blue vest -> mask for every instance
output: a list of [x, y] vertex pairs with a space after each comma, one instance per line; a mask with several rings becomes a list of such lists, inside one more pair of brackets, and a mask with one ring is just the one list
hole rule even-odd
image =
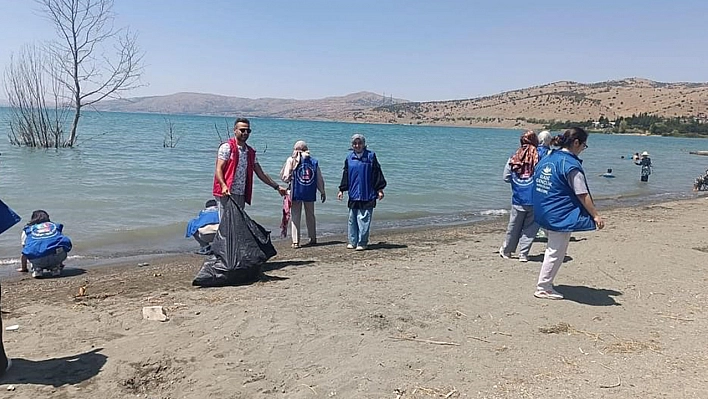
[[210, 207], [201, 211], [197, 217], [190, 220], [187, 226], [186, 231], [186, 237], [188, 238], [193, 236], [198, 229], [207, 225], [214, 224], [219, 224], [219, 220], [218, 207]]
[[537, 148], [538, 157], [539, 161], [546, 156], [550, 152], [550, 148], [548, 146], [538, 145]]
[[533, 175], [526, 178], [521, 178], [518, 174], [512, 171], [511, 176], [512, 200], [512, 204], [515, 205], [529, 206], [533, 204]]
[[348, 177], [348, 195], [350, 200], [355, 201], [372, 201], [377, 198], [377, 194], [373, 187], [373, 162], [375, 154], [365, 148], [362, 154], [358, 155], [352, 150], [347, 157]]
[[595, 222], [579, 200], [568, 182], [568, 176], [572, 170], [583, 172], [580, 159], [572, 153], [560, 150], [552, 151], [536, 165], [534, 176], [533, 193], [534, 220], [542, 227], [552, 231], [566, 232], [595, 230]]
[[59, 223], [46, 222], [24, 227], [26, 237], [25, 244], [23, 248], [22, 253], [30, 260], [44, 257], [56, 253], [57, 249], [61, 248], [68, 253], [72, 248], [72, 244], [70, 239], [62, 234], [63, 225]]
[[291, 183], [291, 200], [296, 201], [312, 202], [316, 201], [317, 187], [317, 173], [318, 161], [311, 157], [306, 157], [302, 156], [299, 165], [293, 172]]

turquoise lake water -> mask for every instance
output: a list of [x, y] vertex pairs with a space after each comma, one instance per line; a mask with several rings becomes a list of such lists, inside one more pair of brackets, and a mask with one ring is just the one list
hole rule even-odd
[[[7, 109], [0, 108], [0, 197], [27, 221], [33, 209], [46, 209], [53, 220], [65, 224], [65, 232], [74, 242], [73, 259], [91, 259], [146, 254], [187, 252], [197, 248], [195, 240], [183, 238], [185, 225], [210, 198], [218, 139], [215, 124], [224, 137], [233, 124], [234, 118], [199, 116], [85, 112], [82, 117], [79, 134], [79, 145], [76, 149], [46, 150], [12, 147], [7, 140]], [[326, 203], [316, 205], [319, 236], [343, 234], [346, 228], [347, 210], [346, 201], [336, 201], [336, 193], [351, 134], [358, 132], [365, 135], [370, 149], [376, 152], [389, 184], [384, 201], [380, 202], [375, 211], [372, 241], [376, 241], [376, 230], [395, 227], [458, 223], [505, 216], [510, 202], [510, 188], [502, 179], [502, 171], [507, 158], [518, 146], [519, 130], [364, 124], [266, 119], [251, 119], [253, 132], [248, 143], [257, 149], [259, 162], [267, 173], [276, 178], [295, 141], [302, 139], [308, 142], [312, 155], [318, 159], [326, 182], [328, 198]], [[693, 179], [708, 168], [708, 158], [687, 154], [691, 150], [708, 150], [708, 140], [694, 139], [593, 134], [588, 141], [589, 147], [582, 155], [591, 191], [601, 206], [661, 199], [690, 197]], [[256, 180], [253, 205], [246, 209], [250, 216], [278, 236], [282, 201], [275, 191]], [[18, 260], [21, 225], [17, 225], [0, 237], [0, 264], [10, 265]], [[640, 168], [627, 159], [633, 152], [649, 151], [655, 167], [648, 184], [639, 182]], [[182, 139], [175, 148], [162, 148], [168, 118]], [[598, 176], [610, 167], [617, 178], [609, 179]]]

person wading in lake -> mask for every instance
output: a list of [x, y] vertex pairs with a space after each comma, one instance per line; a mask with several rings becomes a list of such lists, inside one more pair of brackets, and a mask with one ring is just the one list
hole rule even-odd
[[560, 147], [560, 150], [554, 150], [537, 164], [534, 174], [533, 209], [536, 222], [547, 230], [548, 241], [534, 296], [545, 299], [563, 299], [563, 295], [553, 288], [553, 281], [565, 257], [572, 232], [600, 229], [604, 228], [604, 221], [596, 209], [589, 191], [579, 155], [587, 148], [588, 134], [582, 128], [574, 127], [565, 131], [563, 135], [557, 136], [552, 140], [552, 145]]
[[640, 180], [643, 182], [648, 182], [649, 177], [652, 172], [652, 163], [648, 153], [649, 152], [645, 151], [641, 154], [641, 158], [634, 164], [641, 166], [641, 171]]
[[223, 206], [231, 196], [242, 209], [247, 204], [251, 205], [253, 185], [253, 177], [254, 171], [260, 180], [272, 188], [278, 191], [281, 196], [286, 195], [287, 189], [282, 187], [263, 171], [256, 157], [256, 150], [246, 144], [252, 131], [250, 127], [250, 120], [243, 118], [238, 118], [234, 125], [234, 136], [226, 142], [221, 144], [218, 150], [213, 187], [213, 194], [217, 200], [219, 207], [219, 214], [221, 218]]
[[512, 252], [516, 252], [517, 246], [519, 247], [519, 261], [528, 262], [528, 255], [539, 227], [534, 220], [532, 194], [533, 196], [533, 178], [534, 170], [539, 158], [536, 148], [539, 142], [537, 135], [532, 131], [528, 131], [520, 136], [520, 146], [517, 150], [508, 160], [504, 168], [503, 177], [504, 181], [511, 184], [512, 194], [512, 203], [509, 221], [504, 241], [499, 250], [500, 256], [505, 259], [509, 259]]

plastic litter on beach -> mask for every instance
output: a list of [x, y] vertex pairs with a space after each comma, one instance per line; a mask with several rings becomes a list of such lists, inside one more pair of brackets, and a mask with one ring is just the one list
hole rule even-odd
[[15, 331], [19, 329], [19, 325], [10, 325], [12, 326], [8, 326], [4, 329], [7, 331]]

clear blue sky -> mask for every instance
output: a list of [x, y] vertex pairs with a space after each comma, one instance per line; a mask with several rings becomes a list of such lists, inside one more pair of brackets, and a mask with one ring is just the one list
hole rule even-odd
[[[367, 0], [233, 1], [219, 0], [115, 0], [116, 26], [129, 26], [139, 34], [139, 43], [145, 54], [144, 86], [126, 96], [164, 95], [182, 91], [202, 92], [242, 97], [317, 98], [367, 90], [416, 101], [469, 98], [561, 80], [592, 82], [629, 77], [642, 77], [660, 81], [708, 81], [708, 2], [704, 0], [644, 1], [553, 1], [499, 0], [495, 1]], [[37, 12], [38, 4], [27, 0], [0, 0], [0, 69], [5, 69], [11, 53], [30, 41], [54, 38], [53, 29]]]

